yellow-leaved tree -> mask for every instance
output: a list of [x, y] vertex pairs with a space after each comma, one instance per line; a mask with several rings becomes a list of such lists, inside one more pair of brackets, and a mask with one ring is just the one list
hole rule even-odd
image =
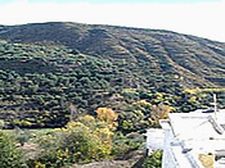
[[116, 122], [118, 118], [118, 114], [111, 109], [112, 108], [101, 107], [96, 110], [97, 115], [97, 119], [100, 121], [104, 122], [109, 126], [107, 127], [113, 130], [117, 127], [117, 122]]

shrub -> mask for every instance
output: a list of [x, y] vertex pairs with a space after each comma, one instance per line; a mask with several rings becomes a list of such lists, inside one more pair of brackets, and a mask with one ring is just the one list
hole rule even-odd
[[145, 139], [138, 134], [134, 134], [135, 138], [128, 135], [126, 136], [121, 133], [122, 132], [118, 132], [114, 135], [113, 139], [113, 143], [112, 154], [114, 157], [123, 159], [129, 152], [139, 149], [143, 145], [144, 141], [144, 140]]
[[161, 168], [162, 164], [162, 151], [160, 150], [156, 150], [158, 151], [153, 152], [151, 155], [146, 158], [143, 164], [143, 168]]
[[2, 132], [0, 132], [0, 164], [1, 168], [21, 168], [25, 167], [25, 164], [23, 163], [22, 152], [17, 148], [16, 143], [16, 142], [13, 137], [10, 136]]
[[65, 151], [67, 151], [70, 157], [68, 162], [77, 162], [81, 163], [85, 162], [89, 162], [93, 160], [100, 160], [101, 158], [105, 158], [109, 154], [107, 146], [103, 142], [97, 134], [93, 132], [93, 130], [86, 126], [82, 123], [78, 122], [70, 122], [65, 129], [60, 130], [57, 134], [59, 137], [59, 146], [60, 150]]
[[29, 163], [29, 167], [51, 168], [58, 168], [63, 166], [68, 163], [68, 160], [69, 156], [67, 153], [67, 151], [62, 151], [64, 150], [60, 149], [59, 139], [57, 138], [61, 138], [53, 134], [49, 134], [41, 137], [38, 140], [39, 145], [41, 149], [39, 154], [36, 159], [35, 157], [33, 160], [29, 160], [28, 163]]
[[30, 161], [30, 166], [34, 168], [38, 162], [39, 165], [43, 165], [47, 168], [56, 168], [64, 166], [69, 164], [76, 163], [84, 163], [106, 159], [111, 158], [112, 148], [112, 138], [114, 133], [112, 132], [111, 125], [103, 121], [97, 119], [88, 115], [78, 118], [76, 122], [69, 122], [66, 127], [61, 129], [57, 129], [53, 132], [47, 135], [41, 137], [37, 140], [42, 150], [39, 156], [36, 160]]

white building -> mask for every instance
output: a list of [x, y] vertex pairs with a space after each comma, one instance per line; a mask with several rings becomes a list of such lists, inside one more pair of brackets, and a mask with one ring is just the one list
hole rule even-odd
[[203, 110], [199, 110], [189, 113], [173, 113], [169, 114], [169, 118], [166, 120], [161, 120], [160, 123], [162, 127], [163, 131], [158, 129], [154, 131], [150, 128], [147, 132], [147, 147], [151, 152], [152, 146], [156, 146], [152, 149], [163, 149], [163, 154], [162, 167], [165, 168], [225, 168], [225, 110], [220, 110], [215, 113], [213, 112], [209, 113]]

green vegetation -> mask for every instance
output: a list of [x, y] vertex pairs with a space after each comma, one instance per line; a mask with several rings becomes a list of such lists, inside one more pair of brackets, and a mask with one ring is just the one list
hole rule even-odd
[[129, 138], [116, 131], [117, 124], [116, 120], [118, 116], [112, 109], [104, 108], [98, 108], [96, 117], [89, 115], [80, 116], [74, 121], [69, 122], [64, 128], [58, 128], [43, 132], [25, 132], [21, 130], [15, 130], [18, 132], [6, 131], [0, 133], [0, 147], [3, 151], [0, 155], [0, 162], [3, 167], [16, 167], [59, 168], [77, 163], [86, 163], [94, 161], [101, 161], [101, 160], [118, 158], [124, 155], [129, 151], [136, 150], [141, 146], [140, 139], [137, 142], [135, 139]]
[[[167, 117], [170, 112], [186, 112], [209, 107], [212, 100], [212, 93], [217, 93], [220, 107], [225, 107], [224, 82], [225, 63], [224, 59], [225, 44], [195, 37], [159, 30], [151, 30], [106, 26], [96, 26], [68, 23], [44, 23], [15, 26], [2, 26], [0, 32], [0, 129], [7, 129], [0, 132], [0, 149], [5, 151], [0, 154], [0, 165], [7, 167], [17, 167], [21, 166], [40, 168], [56, 168], [71, 165], [75, 162], [79, 164], [107, 159], [122, 159], [130, 152], [141, 148], [143, 144], [143, 138], [141, 134], [149, 127], [159, 127], [159, 120]], [[144, 166], [160, 167], [161, 152], [157, 151], [145, 161]]]
[[143, 164], [143, 168], [161, 168], [162, 166], [162, 151], [158, 150], [154, 152], [152, 154], [146, 158], [145, 159], [144, 163]]
[[[125, 133], [136, 131], [141, 131], [150, 126], [157, 126], [157, 121], [154, 125], [151, 115], [154, 108], [163, 105], [167, 105], [173, 108], [172, 112], [189, 111], [203, 107], [207, 107], [211, 98], [208, 94], [194, 95], [183, 90], [187, 88], [224, 86], [222, 82], [223, 63], [218, 61], [224, 50], [223, 44], [219, 43], [165, 31], [159, 31], [101, 26], [95, 26], [67, 23], [44, 23], [10, 27], [4, 26], [0, 38], [13, 42], [0, 40], [0, 119], [4, 120], [4, 128], [12, 128], [16, 126], [24, 128], [33, 128], [62, 127], [70, 120], [84, 113], [93, 114], [98, 107], [110, 107], [118, 112], [119, 130]], [[201, 46], [201, 50], [192, 45], [189, 47], [193, 42]], [[142, 101], [146, 101], [146, 105], [137, 104]], [[220, 77], [222, 80], [212, 80], [212, 75], [215, 79]], [[221, 49], [221, 51], [215, 49], [214, 45]], [[221, 100], [225, 99], [222, 94]], [[185, 40], [180, 43], [181, 38]]]
[[[72, 50], [63, 47], [16, 44], [9, 43], [4, 41], [0, 41], [0, 87], [0, 108], [1, 114], [0, 118], [4, 119], [5, 127], [10, 128], [16, 126], [30, 128], [53, 127], [59, 127], [63, 126], [72, 118], [84, 112], [92, 113], [98, 106], [108, 106], [122, 112], [130, 103], [140, 100], [144, 96], [152, 99], [153, 94], [159, 94], [155, 91], [152, 93], [145, 93], [151, 83], [147, 80], [142, 72], [138, 72], [132, 73], [132, 69], [140, 68], [146, 66], [142, 62], [132, 66], [124, 60], [119, 60], [111, 62], [106, 59], [102, 59], [91, 56], [76, 53]], [[136, 79], [136, 85], [141, 86], [139, 89], [133, 88], [129, 85], [134, 84], [129, 79]], [[155, 85], [158, 89], [164, 82], [164, 78]], [[150, 81], [159, 80], [158, 76], [151, 76]], [[158, 95], [159, 102], [163, 98]], [[176, 81], [172, 81], [171, 84], [176, 83]]]
[[[174, 74], [166, 71], [157, 73], [155, 69], [148, 69], [153, 65], [149, 62], [140, 61], [135, 64], [131, 64], [129, 60], [121, 59], [110, 60], [82, 54], [66, 48], [62, 46], [48, 46], [24, 44], [15, 44], [4, 41], [0, 41], [0, 87], [0, 108], [1, 128], [4, 122], [4, 128], [22, 127], [20, 128], [31, 128], [62, 127], [70, 120], [75, 118], [83, 113], [93, 114], [98, 107], [111, 107], [119, 113], [118, 121], [119, 125], [118, 129], [124, 133], [142, 131], [149, 126], [158, 127], [157, 121], [153, 121], [157, 118], [154, 111], [164, 106], [168, 107], [172, 112], [189, 111], [203, 107], [207, 107], [211, 98], [207, 93], [212, 93], [212, 90], [206, 90], [200, 93], [196, 91], [192, 93], [181, 86], [182, 82], [179, 78], [174, 78]], [[221, 102], [225, 96], [221, 95]]]
[[[63, 48], [23, 45], [0, 42], [0, 54], [2, 55], [0, 61], [0, 84], [1, 88], [0, 90], [1, 118], [4, 118], [6, 126], [10, 127], [15, 125], [21, 127], [57, 127], [65, 125], [68, 121], [73, 110], [73, 116], [84, 111], [89, 111], [99, 105], [104, 104], [104, 102], [100, 102], [104, 94], [106, 96], [115, 92], [114, 86], [110, 86], [111, 79], [117, 80], [118, 76], [117, 72], [113, 72], [115, 67], [108, 61], [84, 55], [76, 55], [70, 54], [71, 51]], [[75, 105], [75, 109], [69, 109], [71, 103]]]
[[1, 168], [23, 168], [25, 164], [24, 164], [22, 156], [22, 152], [20, 151], [16, 145], [16, 141], [15, 141], [14, 137], [10, 136], [6, 134], [1, 131], [0, 132], [0, 150], [1, 148], [0, 157], [0, 162]]
[[[18, 43], [48, 44], [61, 45], [73, 50], [72, 54], [78, 51], [84, 54], [96, 56], [95, 57], [107, 59], [111, 62], [113, 62], [120, 59], [122, 67], [128, 63], [128, 68], [125, 72], [130, 74], [129, 82], [133, 85], [132, 88], [137, 86], [138, 81], [141, 82], [143, 74], [146, 80], [147, 80], [153, 76], [162, 76], [167, 78], [165, 72], [169, 73], [173, 73], [173, 78], [179, 79], [185, 87], [202, 86], [209, 86], [213, 87], [218, 86], [224, 86], [225, 76], [224, 72], [225, 66], [225, 62], [224, 58], [225, 52], [225, 45], [222, 43], [188, 35], [181, 34], [169, 31], [161, 30], [142, 29], [100, 25], [94, 25], [60, 22], [52, 22], [48, 23], [41, 23], [11, 26], [3, 26], [0, 31], [0, 38]], [[140, 79], [132, 78], [132, 73], [136, 73]], [[151, 83], [153, 88], [155, 82], [159, 82], [153, 80]], [[137, 64], [142, 64], [142, 68], [138, 68]], [[142, 80], [141, 87], [146, 84]], [[169, 87], [165, 82], [165, 86]], [[131, 73], [128, 72], [132, 69]]]
[[[26, 128], [60, 127], [65, 125], [71, 119], [85, 112], [93, 114], [97, 107], [102, 106], [111, 107], [120, 113], [118, 119], [119, 125], [118, 129], [126, 133], [141, 130], [154, 125], [151, 115], [154, 113], [155, 107], [166, 105], [171, 107], [175, 111], [188, 111], [193, 110], [202, 106], [202, 101], [206, 107], [207, 102], [204, 97], [191, 95], [187, 92], [184, 92], [179, 80], [170, 75], [166, 71], [167, 76], [165, 77], [156, 73], [147, 72], [137, 71], [133, 69], [147, 69], [151, 64], [147, 62], [140, 62], [134, 65], [128, 62], [114, 61], [112, 62], [106, 59], [102, 59], [92, 56], [75, 53], [71, 50], [61, 46], [41, 46], [25, 44], [14, 44], [2, 41], [0, 43], [0, 52], [1, 56], [0, 61], [0, 106], [1, 118], [3, 119], [5, 128], [11, 128], [15, 126]], [[131, 86], [135, 83], [138, 87]]]

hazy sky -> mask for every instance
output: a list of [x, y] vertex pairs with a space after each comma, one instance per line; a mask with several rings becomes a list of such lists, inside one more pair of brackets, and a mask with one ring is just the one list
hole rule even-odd
[[225, 14], [225, 0], [0, 0], [0, 24], [5, 24], [10, 25], [28, 23], [54, 21], [68, 21], [93, 24], [105, 24], [127, 26], [147, 28], [158, 29], [164, 29], [189, 34], [195, 35], [225, 42], [225, 24], [224, 20]]

